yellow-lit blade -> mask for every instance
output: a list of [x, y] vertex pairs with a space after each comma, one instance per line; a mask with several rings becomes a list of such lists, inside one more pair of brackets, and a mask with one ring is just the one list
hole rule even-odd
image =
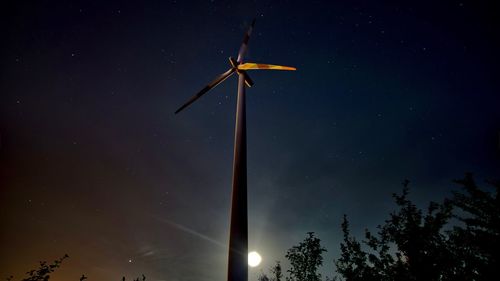
[[245, 63], [238, 65], [237, 69], [238, 68], [240, 70], [250, 70], [259, 69], [278, 70], [284, 70], [293, 71], [297, 69], [294, 67], [287, 66], [273, 65], [269, 64], [249, 63]]

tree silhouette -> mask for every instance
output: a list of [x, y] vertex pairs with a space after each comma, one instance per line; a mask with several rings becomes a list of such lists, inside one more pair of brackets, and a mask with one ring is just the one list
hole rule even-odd
[[[290, 269], [287, 270], [288, 275], [285, 279], [288, 281], [321, 281], [321, 274], [318, 273], [318, 269], [323, 263], [323, 252], [327, 252], [325, 248], [321, 246], [320, 239], [315, 236], [313, 232], [308, 232], [306, 238], [296, 246], [294, 246], [288, 250], [285, 256], [288, 260], [290, 264]], [[269, 278], [266, 274], [262, 273], [258, 278], [259, 281], [281, 281], [283, 277], [281, 264], [278, 260], [275, 265], [271, 269], [272, 278]]]
[[[39, 264], [40, 264], [38, 269], [34, 269], [27, 272], [28, 277], [21, 280], [24, 281], [48, 281], [50, 278], [50, 274], [54, 272], [58, 268], [61, 266], [63, 260], [64, 260], [70, 257], [66, 253], [64, 256], [56, 260], [51, 264], [44, 261], [40, 261]], [[143, 273], [142, 276], [136, 278], [132, 281], [144, 281], [147, 279]], [[83, 274], [79, 279], [80, 281], [84, 281], [89, 278]], [[12, 275], [6, 278], [7, 281], [11, 281], [14, 277]], [[125, 277], [122, 277], [122, 281], [125, 281]]]
[[290, 274], [286, 279], [288, 281], [321, 281], [321, 276], [316, 270], [322, 265], [323, 261], [322, 253], [327, 251], [320, 244], [320, 239], [315, 236], [313, 232], [308, 232], [308, 237], [306, 237], [304, 241], [299, 243], [299, 245], [294, 246], [288, 250], [285, 256], [290, 261], [291, 268], [286, 271]]
[[26, 273], [29, 276], [25, 278], [21, 281], [46, 281], [50, 279], [50, 275], [55, 269], [59, 268], [63, 260], [64, 260], [69, 257], [66, 253], [64, 256], [59, 259], [55, 260], [52, 264], [47, 264], [47, 262], [43, 261], [40, 262], [39, 268], [35, 270], [31, 270]]
[[[347, 281], [362, 280], [441, 280], [491, 280], [499, 267], [499, 256], [498, 252], [500, 235], [500, 200], [498, 193], [500, 186], [498, 182], [490, 183], [497, 189], [494, 195], [480, 189], [476, 185], [471, 174], [466, 174], [465, 179], [454, 181], [465, 188], [465, 193], [455, 192], [452, 199], [446, 199], [441, 203], [430, 202], [426, 211], [420, 209], [408, 199], [408, 180], [403, 181], [403, 194], [393, 196], [399, 210], [390, 214], [390, 218], [382, 226], [378, 226], [378, 231], [375, 235], [366, 229], [364, 240], [360, 242], [349, 234], [349, 223], [345, 215], [342, 225], [344, 237], [341, 247], [341, 257], [335, 261], [336, 268], [341, 277]], [[451, 218], [458, 218], [464, 225], [450, 225]], [[456, 209], [455, 215], [452, 208]]]
[[280, 263], [279, 261], [276, 261], [275, 267], [271, 268], [271, 272], [273, 275], [274, 276], [270, 279], [273, 281], [281, 281], [283, 277], [281, 264]]
[[455, 192], [452, 203], [462, 211], [456, 216], [460, 221], [464, 223], [464, 227], [455, 227], [450, 236], [454, 244], [453, 249], [456, 257], [461, 263], [457, 270], [469, 280], [490, 280], [496, 276], [500, 265], [500, 258], [498, 250], [500, 247], [500, 199], [499, 195], [500, 187], [500, 181], [488, 182], [495, 189], [494, 194], [479, 189], [475, 182], [471, 173], [467, 173], [463, 179], [454, 182], [462, 186], [465, 193]]
[[[440, 204], [431, 201], [425, 213], [408, 199], [408, 188], [409, 180], [404, 180], [402, 195], [392, 194], [399, 211], [391, 213], [384, 225], [378, 227], [378, 233], [374, 235], [369, 231], [365, 230], [365, 240], [361, 243], [349, 235], [349, 226], [346, 216], [342, 225], [344, 240], [341, 244], [341, 257], [335, 261], [337, 271], [346, 280], [447, 280], [453, 275], [447, 270], [453, 265], [448, 239], [443, 229], [452, 216], [452, 205], [449, 199]], [[368, 251], [363, 250], [363, 245], [367, 247]]]
[[260, 272], [262, 273], [258, 276], [258, 281], [270, 281], [270, 279], [264, 272]]

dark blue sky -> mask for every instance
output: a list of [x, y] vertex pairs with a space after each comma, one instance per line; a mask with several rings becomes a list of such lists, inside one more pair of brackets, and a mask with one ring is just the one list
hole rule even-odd
[[228, 56], [235, 57], [247, 26], [254, 16], [258, 17], [250, 45], [247, 61], [296, 66], [297, 72], [252, 72], [255, 85], [247, 91], [249, 221], [250, 248], [259, 251], [265, 260], [260, 268], [250, 270], [251, 281], [261, 269], [265, 270], [277, 259], [283, 259], [286, 249], [303, 239], [307, 231], [315, 231], [328, 249], [323, 273], [333, 276], [332, 260], [339, 253], [341, 215], [348, 214], [355, 234], [382, 223], [394, 206], [390, 194], [400, 191], [403, 178], [411, 181], [411, 198], [420, 204], [449, 195], [457, 186], [450, 182], [470, 170], [480, 181], [499, 177], [500, 101], [498, 79], [498, 21], [494, 5], [475, 1], [407, 1], [403, 4], [390, 1], [162, 1], [145, 3], [141, 1], [95, 3], [68, 1], [33, 3], [15, 1], [2, 8], [2, 35], [0, 79], [0, 248], [0, 273], [19, 276], [42, 260], [51, 260], [66, 253], [71, 256], [53, 280], [76, 280], [83, 272], [92, 280], [108, 280], [145, 273], [149, 280], [224, 280], [226, 269], [236, 79], [232, 77], [177, 116], [172, 113], [210, 80], [229, 67]]

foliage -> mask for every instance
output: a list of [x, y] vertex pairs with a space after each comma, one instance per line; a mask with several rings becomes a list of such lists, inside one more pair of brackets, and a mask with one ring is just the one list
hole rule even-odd
[[[496, 195], [480, 190], [475, 184], [471, 174], [467, 174], [465, 179], [454, 181], [464, 187], [466, 193], [455, 192], [452, 199], [446, 199], [441, 203], [431, 202], [425, 212], [418, 208], [408, 198], [408, 185], [409, 181], [405, 181], [402, 195], [393, 195], [399, 211], [391, 213], [384, 225], [378, 227], [378, 231], [375, 235], [366, 229], [365, 240], [360, 242], [350, 235], [348, 219], [344, 216], [342, 227], [344, 237], [341, 247], [341, 257], [335, 261], [337, 272], [347, 281], [364, 280], [440, 280], [490, 280], [498, 267], [499, 256], [498, 252], [500, 233], [500, 212], [498, 192], [500, 184], [492, 183], [496, 189]], [[450, 225], [450, 220], [456, 217], [466, 226]], [[452, 213], [453, 207], [457, 207], [456, 214]]]
[[[23, 279], [21, 281], [48, 281], [50, 278], [50, 274], [54, 272], [58, 268], [61, 266], [63, 260], [64, 260], [70, 257], [66, 254], [64, 256], [56, 260], [52, 264], [48, 264], [46, 261], [41, 261], [38, 269], [31, 270], [26, 273], [29, 276]], [[132, 281], [144, 281], [147, 279], [143, 273], [142, 276], [136, 278]], [[84, 281], [89, 278], [83, 274], [79, 279], [80, 281]], [[12, 281], [13, 277], [14, 276], [10, 276], [5, 279], [8, 281]], [[123, 277], [121, 281], [125, 281], [125, 277]]]
[[[489, 182], [495, 189], [493, 194], [477, 187], [471, 174], [466, 174], [465, 179], [453, 181], [462, 186], [463, 192], [454, 192], [452, 197], [444, 200], [440, 203], [430, 202], [426, 209], [419, 209], [409, 198], [409, 180], [404, 180], [402, 194], [392, 194], [397, 208], [382, 225], [378, 226], [375, 234], [366, 229], [364, 237], [360, 240], [351, 235], [348, 220], [345, 215], [342, 223], [343, 241], [340, 245], [341, 254], [334, 262], [338, 276], [333, 278], [349, 281], [393, 281], [400, 280], [423, 281], [474, 280], [479, 281], [495, 279], [500, 259], [498, 250], [500, 246], [500, 182]], [[302, 242], [288, 250], [286, 257], [291, 265], [285, 281], [318, 281], [322, 278], [316, 271], [323, 262], [322, 254], [325, 250], [320, 244], [320, 240], [312, 233], [308, 233], [308, 237]], [[270, 272], [275, 275], [271, 278], [264, 274], [259, 277], [259, 281], [282, 281], [281, 266], [278, 262]]]
[[273, 268], [271, 268], [271, 273], [273, 274], [272, 281], [281, 281], [283, 277], [281, 264], [280, 263], [278, 260]]
[[258, 281], [270, 281], [270, 279], [265, 273], [261, 272], [261, 273], [258, 277]]
[[[452, 203], [448, 200], [440, 204], [434, 202], [430, 203], [425, 214], [408, 199], [408, 180], [403, 183], [404, 187], [402, 195], [393, 195], [396, 203], [400, 209], [398, 212], [393, 212], [383, 226], [378, 226], [379, 232], [375, 235], [366, 229], [365, 234], [365, 240], [361, 243], [349, 235], [349, 228], [346, 216], [342, 225], [344, 241], [341, 245], [341, 257], [335, 262], [338, 272], [347, 280], [443, 280], [443, 274], [450, 265], [450, 254], [447, 237], [443, 232], [443, 228], [452, 216]], [[362, 244], [367, 247], [368, 251], [363, 250]]]
[[[146, 279], [145, 275], [143, 273], [141, 278], [137, 277], [138, 278], [133, 279], [133, 281], [145, 281]], [[124, 277], [122, 277], [122, 281], [124, 281], [127, 279]]]
[[[40, 261], [39, 264], [39, 268], [28, 271], [27, 273], [25, 274], [29, 276], [21, 280], [24, 281], [46, 281], [50, 279], [50, 274], [54, 272], [56, 269], [60, 267], [63, 261], [69, 257], [66, 253], [64, 256], [56, 260], [51, 264], [49, 264], [45, 261]], [[83, 274], [79, 281], [82, 281], [87, 278]], [[10, 281], [14, 278], [14, 276], [10, 276], [5, 280]]]
[[287, 271], [290, 275], [285, 279], [288, 281], [321, 281], [321, 275], [317, 272], [318, 268], [322, 265], [323, 261], [322, 253], [327, 251], [320, 244], [320, 239], [316, 237], [313, 232], [307, 232], [308, 235], [303, 242], [300, 242], [299, 245], [294, 246], [288, 250], [285, 256], [290, 261], [291, 268]]
[[[315, 236], [313, 232], [308, 232], [306, 238], [296, 246], [294, 246], [288, 250], [285, 256], [288, 260], [290, 264], [290, 269], [287, 270], [288, 276], [286, 277], [286, 281], [321, 281], [321, 274], [318, 273], [318, 269], [323, 263], [323, 252], [327, 252], [325, 248], [321, 246], [320, 239]], [[270, 269], [272, 276], [270, 279], [266, 274], [262, 273], [258, 278], [259, 281], [281, 281], [283, 278], [282, 268], [280, 263], [278, 260], [275, 265]]]
[[47, 262], [43, 261], [40, 262], [40, 264], [39, 268], [35, 270], [31, 270], [26, 273], [29, 276], [25, 278], [21, 281], [45, 281], [49, 280], [50, 276], [50, 275], [55, 269], [59, 268], [63, 260], [64, 260], [69, 257], [66, 253], [64, 256], [59, 259], [55, 260], [52, 264], [47, 264]]
[[453, 204], [461, 210], [461, 214], [456, 216], [461, 221], [465, 224], [465, 227], [455, 227], [450, 236], [453, 241], [455, 254], [462, 263], [461, 272], [469, 280], [489, 280], [496, 275], [500, 264], [500, 258], [498, 250], [500, 247], [500, 199], [499, 195], [500, 187], [500, 182], [488, 182], [495, 190], [494, 194], [482, 190], [478, 188], [472, 176], [469, 172], [464, 179], [454, 181], [458, 184], [462, 186], [465, 193], [457, 192], [454, 193]]
[[279, 261], [276, 261], [276, 263], [270, 270], [271, 274], [272, 274], [270, 279], [266, 274], [262, 272], [258, 277], [258, 280], [261, 281], [281, 281], [283, 277], [281, 264], [280, 263]]

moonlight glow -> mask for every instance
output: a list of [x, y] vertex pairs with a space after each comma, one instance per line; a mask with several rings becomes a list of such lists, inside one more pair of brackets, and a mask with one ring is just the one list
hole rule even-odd
[[262, 259], [259, 253], [253, 251], [248, 254], [248, 265], [252, 267], [256, 267], [257, 266], [261, 263]]

